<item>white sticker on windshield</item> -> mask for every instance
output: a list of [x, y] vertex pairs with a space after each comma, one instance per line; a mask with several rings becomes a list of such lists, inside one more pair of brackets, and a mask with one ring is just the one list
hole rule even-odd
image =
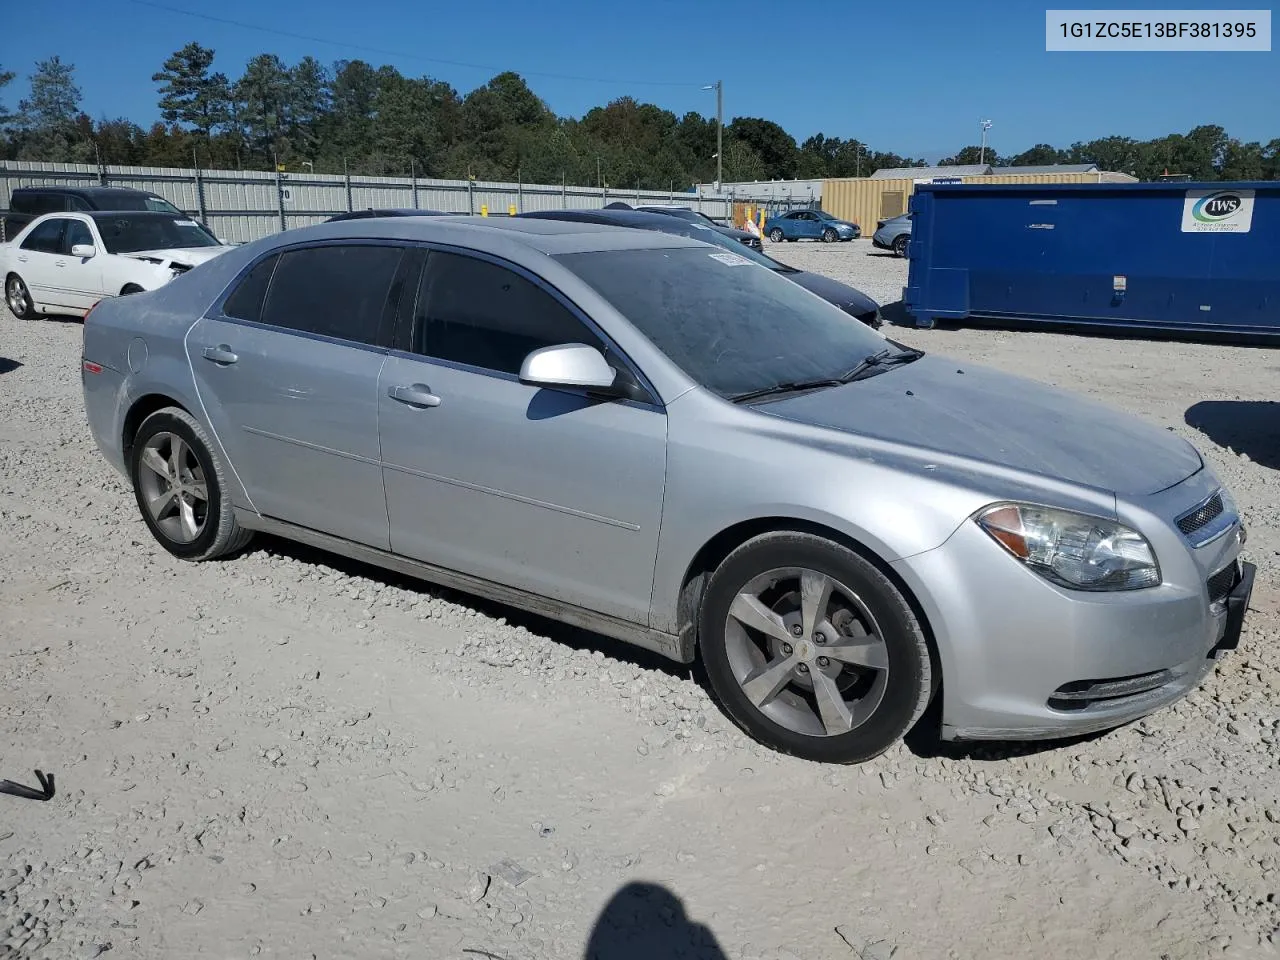
[[179, 226], [187, 226], [194, 227], [198, 226], [197, 222], [193, 220], [175, 220], [174, 223]]
[[727, 252], [723, 253], [711, 253], [708, 256], [713, 259], [730, 266], [750, 265], [752, 261], [736, 254]]

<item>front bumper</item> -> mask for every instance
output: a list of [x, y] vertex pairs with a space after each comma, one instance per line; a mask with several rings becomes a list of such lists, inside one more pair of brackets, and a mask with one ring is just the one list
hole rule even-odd
[[[966, 521], [942, 547], [892, 564], [922, 603], [936, 640], [943, 673], [942, 735], [944, 739], [1050, 739], [1107, 730], [1139, 718], [1181, 699], [1210, 673], [1219, 657], [1237, 646], [1253, 582], [1254, 567], [1238, 558], [1243, 536], [1238, 524], [1213, 543], [1194, 550], [1186, 545], [1183, 557], [1157, 548], [1166, 577], [1162, 586], [1138, 591], [1095, 593], [1068, 590], [1049, 584], [1002, 551], [973, 523]], [[1231, 576], [1229, 592], [1211, 599], [1210, 590], [1224, 581], [1218, 572]]]

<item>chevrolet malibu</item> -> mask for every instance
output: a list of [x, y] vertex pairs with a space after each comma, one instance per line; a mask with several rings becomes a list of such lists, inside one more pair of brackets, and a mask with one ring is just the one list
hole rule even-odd
[[276, 534], [598, 631], [687, 663], [700, 658], [725, 712], [748, 733], [777, 750], [824, 762], [862, 762], [894, 744], [936, 699], [943, 738], [1044, 738], [1112, 728], [1173, 702], [1198, 684], [1239, 638], [1254, 571], [1240, 556], [1245, 533], [1231, 497], [1191, 445], [1171, 433], [1063, 391], [899, 345], [769, 269], [688, 237], [579, 223], [449, 216], [354, 220], [295, 230], [232, 249], [154, 291], [101, 302], [85, 320], [82, 377], [88, 421], [103, 456], [130, 480], [142, 518], [164, 549], [192, 561], [240, 551], [256, 530]]

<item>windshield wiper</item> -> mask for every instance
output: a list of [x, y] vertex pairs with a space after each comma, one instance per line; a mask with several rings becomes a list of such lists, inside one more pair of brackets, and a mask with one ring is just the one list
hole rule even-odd
[[742, 403], [767, 396], [789, 393], [840, 385], [844, 380], [832, 378], [823, 378], [813, 380], [785, 382], [727, 397], [732, 403]]
[[737, 405], [764, 397], [843, 385], [866, 377], [896, 364], [909, 362], [925, 355], [923, 351], [889, 341], [900, 350], [895, 354], [890, 348], [886, 348], [862, 360], [853, 368], [841, 376], [798, 381], [789, 381], [730, 396], [726, 398]]
[[895, 364], [910, 362], [924, 355], [923, 351], [913, 348], [895, 344], [899, 349], [898, 353], [893, 353], [890, 348], [886, 348], [864, 359], [840, 377], [837, 382], [842, 383], [850, 383], [876, 374]]

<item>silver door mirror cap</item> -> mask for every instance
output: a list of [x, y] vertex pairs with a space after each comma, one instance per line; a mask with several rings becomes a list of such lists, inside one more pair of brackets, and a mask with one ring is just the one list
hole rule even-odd
[[561, 344], [540, 348], [527, 355], [522, 364], [519, 376], [522, 382], [545, 387], [573, 387], [606, 390], [614, 386], [617, 374], [597, 348], [582, 344]]
[[76, 258], [80, 258], [85, 259], [94, 257], [96, 254], [96, 246], [92, 244], [74, 244], [71, 249], [71, 255]]

